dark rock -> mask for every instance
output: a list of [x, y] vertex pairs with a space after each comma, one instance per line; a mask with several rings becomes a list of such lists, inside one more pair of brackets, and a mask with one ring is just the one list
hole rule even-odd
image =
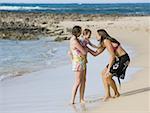
[[47, 22], [43, 22], [42, 24], [47, 24]]
[[29, 18], [25, 18], [25, 21], [28, 22], [31, 20]]
[[67, 39], [67, 37], [65, 36], [61, 36], [63, 37], [57, 36], [59, 37], [55, 38], [55, 41], [62, 41]]
[[[43, 36], [47, 36], [56, 37], [56, 41], [68, 40], [72, 36], [68, 35], [71, 34], [72, 30], [72, 28], [65, 28], [59, 24], [60, 22], [65, 20], [70, 21], [89, 21], [96, 20], [94, 21], [101, 20], [110, 19], [114, 20], [119, 18], [121, 16], [115, 15], [102, 15], [94, 14], [96, 15], [80, 14], [59, 14], [41, 13], [27, 13], [19, 12], [15, 13], [9, 12], [2, 12], [1, 10], [0, 15], [0, 38], [6, 39], [17, 40], [33, 40], [38, 39], [37, 37], [42, 35]], [[111, 23], [107, 24], [110, 25], [111, 25]]]

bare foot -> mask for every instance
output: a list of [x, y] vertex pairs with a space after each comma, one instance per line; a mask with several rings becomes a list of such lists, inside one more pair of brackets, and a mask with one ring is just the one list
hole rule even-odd
[[113, 98], [116, 98], [120, 96], [120, 94], [118, 93], [114, 95]]
[[80, 103], [84, 104], [86, 102], [82, 99], [81, 98]]
[[113, 97], [110, 96], [105, 96], [103, 99], [104, 103], [105, 102], [109, 99]]
[[70, 102], [71, 106], [72, 105], [76, 103], [73, 101]]
[[72, 102], [71, 101], [71, 105], [74, 105], [76, 103]]

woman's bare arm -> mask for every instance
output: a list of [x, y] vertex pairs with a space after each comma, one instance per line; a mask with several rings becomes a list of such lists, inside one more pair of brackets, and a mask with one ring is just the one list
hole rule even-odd
[[90, 52], [93, 56], [97, 56], [102, 53], [105, 49], [105, 47], [101, 46], [95, 51], [94, 51], [91, 49], [87, 47], [89, 53]]
[[89, 45], [93, 47], [94, 48], [99, 48], [99, 47], [95, 45], [90, 42], [89, 41]]

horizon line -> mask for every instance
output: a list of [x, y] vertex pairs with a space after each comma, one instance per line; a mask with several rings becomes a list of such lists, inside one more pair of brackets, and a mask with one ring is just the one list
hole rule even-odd
[[44, 3], [40, 2], [42, 3], [38, 2], [37, 3], [35, 2], [10, 2], [12, 3], [8, 2], [0, 2], [0, 4], [107, 4], [118, 3], [122, 4], [123, 3], [128, 4], [133, 3], [137, 4], [135, 3], [150, 3], [150, 2], [110, 2], [106, 3], [108, 2], [104, 3], [106, 2], [100, 3], [96, 3], [98, 2], [92, 3], [75, 3], [77, 2], [71, 3], [66, 2], [60, 3], [46, 3], [42, 2]]

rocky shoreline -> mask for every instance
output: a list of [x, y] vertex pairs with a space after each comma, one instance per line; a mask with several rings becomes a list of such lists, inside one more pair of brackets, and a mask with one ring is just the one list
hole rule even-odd
[[41, 13], [29, 13], [11, 12], [0, 12], [0, 37], [1, 39], [18, 40], [36, 40], [42, 37], [53, 37], [55, 41], [59, 41], [66, 40], [70, 39], [71, 35], [70, 31], [72, 29], [61, 26], [59, 23], [65, 20], [70, 21], [93, 21], [104, 20], [108, 18], [111, 19], [118, 19], [119, 17], [123, 17], [123, 15], [106, 15], [94, 14], [90, 15], [80, 14], [59, 14]]

